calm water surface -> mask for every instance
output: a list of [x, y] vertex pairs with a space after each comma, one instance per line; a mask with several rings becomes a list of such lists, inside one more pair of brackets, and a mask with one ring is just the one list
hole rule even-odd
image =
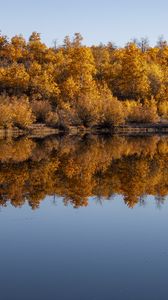
[[168, 205], [167, 190], [168, 186], [167, 161], [168, 155], [167, 138], [149, 137], [145, 139], [130, 139], [122, 138], [105, 141], [81, 140], [74, 143], [67, 140], [32, 141], [28, 140], [16, 141], [4, 141], [0, 143], [0, 205], [0, 299], [5, 300], [26, 299], [39, 300], [48, 299], [71, 300], [118, 300], [122, 299], [135, 300], [161, 300], [168, 299], [168, 287], [167, 283], [168, 267]]

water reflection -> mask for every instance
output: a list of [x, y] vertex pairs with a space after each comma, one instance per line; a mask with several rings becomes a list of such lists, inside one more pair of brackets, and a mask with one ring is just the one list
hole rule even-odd
[[123, 195], [123, 199], [126, 205], [131, 208], [135, 206], [138, 202], [142, 205], [145, 205], [146, 194], [155, 196], [158, 207], [162, 205], [168, 192], [168, 137], [151, 136], [143, 137], [127, 137], [117, 136], [111, 137], [87, 136], [81, 137], [59, 136], [42, 139], [32, 139], [27, 137], [17, 140], [0, 140], [0, 205], [5, 206], [9, 200], [13, 206], [17, 207], [21, 206], [27, 201], [33, 209], [38, 208], [42, 200], [48, 195], [57, 195], [63, 197], [66, 206], [69, 202], [76, 208], [83, 206], [87, 206], [89, 197], [93, 197], [102, 202], [106, 200], [111, 199], [113, 195], [118, 194]]

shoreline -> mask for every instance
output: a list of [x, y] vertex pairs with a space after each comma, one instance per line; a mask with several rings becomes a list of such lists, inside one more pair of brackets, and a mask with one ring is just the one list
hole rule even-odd
[[64, 134], [74, 135], [81, 134], [122, 134], [126, 135], [133, 134], [152, 134], [156, 133], [161, 134], [168, 134], [168, 123], [133, 123], [131, 124], [126, 124], [122, 125], [114, 126], [108, 128], [97, 126], [86, 128], [82, 126], [69, 126], [68, 128], [64, 129], [54, 128], [46, 126], [48, 125], [42, 124], [34, 124], [32, 125], [28, 128], [24, 129], [20, 129], [16, 127], [8, 129], [6, 128], [0, 128], [0, 138], [17, 137], [23, 136], [36, 137], [43, 137], [51, 135]]

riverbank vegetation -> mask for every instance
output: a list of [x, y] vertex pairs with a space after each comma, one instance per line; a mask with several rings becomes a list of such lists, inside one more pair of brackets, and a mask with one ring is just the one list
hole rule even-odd
[[29, 127], [32, 123], [44, 123], [51, 127], [64, 128], [71, 126], [76, 126], [91, 127], [97, 125], [104, 127], [108, 127], [129, 122], [157, 122], [161, 120], [167, 120], [168, 116], [168, 46], [166, 41], [160, 39], [155, 47], [150, 47], [146, 39], [142, 39], [140, 42], [136, 41], [128, 43], [125, 47], [121, 48], [117, 47], [110, 42], [106, 45], [92, 46], [89, 47], [82, 44], [82, 36], [77, 32], [71, 40], [67, 35], [64, 40], [63, 45], [59, 46], [49, 47], [43, 43], [39, 33], [33, 32], [27, 42], [23, 36], [14, 36], [10, 40], [4, 35], [0, 33], [0, 126], [8, 128], [14, 126], [25, 128]]

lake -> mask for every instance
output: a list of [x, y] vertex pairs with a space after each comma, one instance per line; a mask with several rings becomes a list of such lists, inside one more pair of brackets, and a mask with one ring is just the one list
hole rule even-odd
[[5, 300], [41, 300], [45, 299], [74, 300], [118, 300], [122, 299], [135, 300], [162, 300], [167, 299], [168, 250], [168, 237], [167, 233], [168, 223], [168, 136], [134, 136], [130, 137], [118, 136], [92, 136], [88, 135], [83, 137], [61, 136], [49, 137], [45, 139], [39, 138], [29, 138], [0, 140], [0, 236], [1, 240], [0, 271], [0, 299]]

